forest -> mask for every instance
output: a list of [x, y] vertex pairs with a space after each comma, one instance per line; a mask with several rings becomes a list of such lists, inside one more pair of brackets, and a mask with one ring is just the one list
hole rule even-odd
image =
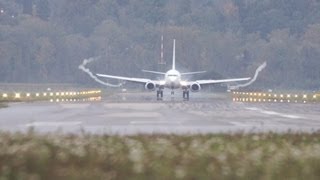
[[[315, 0], [53, 0], [0, 0], [0, 83], [70, 83], [88, 85], [97, 85], [92, 79], [78, 68], [85, 58], [100, 57], [95, 61], [87, 65], [93, 72], [125, 76], [148, 77], [140, 69], [157, 70], [170, 68], [172, 56], [172, 39], [176, 39], [177, 66], [180, 71], [192, 71], [207, 70], [206, 74], [196, 78], [228, 78], [253, 76], [254, 72], [259, 65], [266, 61], [268, 65], [261, 73], [251, 88], [314, 90], [320, 90], [320, 0]], [[159, 65], [161, 39], [164, 35], [164, 59], [167, 65]]]

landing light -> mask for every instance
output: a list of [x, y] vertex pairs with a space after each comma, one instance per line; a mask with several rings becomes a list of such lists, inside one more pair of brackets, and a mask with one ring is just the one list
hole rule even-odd
[[15, 96], [15, 98], [21, 98], [21, 97], [20, 93], [16, 93]]

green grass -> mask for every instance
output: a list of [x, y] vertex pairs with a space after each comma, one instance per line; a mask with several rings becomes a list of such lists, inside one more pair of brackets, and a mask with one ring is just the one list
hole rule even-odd
[[306, 134], [261, 134], [207, 135], [192, 135], [188, 136], [168, 135], [147, 135], [125, 136], [89, 135], [85, 134], [79, 135], [62, 135], [56, 134], [40, 135], [30, 132], [25, 134], [0, 133], [0, 179], [121, 179], [242, 179], [320, 179], [320, 133]]
[[3, 103], [0, 103], [0, 109], [3, 108], [9, 107], [8, 106], [8, 105]]

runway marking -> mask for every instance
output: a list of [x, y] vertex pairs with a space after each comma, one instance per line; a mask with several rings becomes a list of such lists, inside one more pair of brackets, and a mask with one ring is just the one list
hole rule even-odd
[[61, 103], [60, 106], [66, 109], [75, 109], [80, 108], [78, 109], [83, 109], [87, 108], [90, 104], [85, 103], [83, 104], [78, 103], [80, 104], [65, 104]]
[[125, 112], [123, 113], [112, 113], [104, 115], [105, 116], [115, 118], [157, 118], [161, 116], [161, 114], [157, 112]]
[[73, 122], [34, 122], [26, 124], [25, 126], [30, 127], [34, 127], [49, 126], [74, 126], [82, 124], [83, 123], [79, 121], [75, 121]]
[[172, 122], [174, 121], [130, 121], [130, 124], [141, 124], [139, 125], [144, 124], [173, 124], [178, 125], [182, 123], [183, 122], [177, 121]]
[[254, 107], [247, 107], [246, 109], [248, 110], [257, 111], [263, 114], [272, 115], [286, 118], [293, 119], [305, 119], [305, 118], [300, 116], [288, 114], [280, 113], [273, 111], [268, 111]]
[[237, 126], [252, 126], [252, 125], [239, 122], [228, 122], [231, 124]]

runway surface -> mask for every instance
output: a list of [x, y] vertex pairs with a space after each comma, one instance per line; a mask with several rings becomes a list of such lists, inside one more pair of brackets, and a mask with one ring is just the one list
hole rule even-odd
[[0, 109], [0, 130], [16, 132], [19, 131], [26, 131], [31, 128], [38, 132], [49, 132], [80, 133], [84, 132], [98, 134], [126, 134], [149, 133], [173, 133], [177, 134], [212, 133], [260, 132], [286, 132], [291, 131], [308, 132], [312, 132], [320, 130], [320, 105], [318, 104], [256, 103], [250, 103], [232, 102], [228, 94], [221, 94], [203, 93], [191, 94], [191, 101], [183, 101], [180, 94], [176, 94], [173, 99], [168, 93], [163, 101], [156, 101], [154, 97], [154, 93], [121, 93], [106, 97], [100, 102], [84, 102], [78, 103], [72, 102], [56, 103], [44, 102], [22, 103], [15, 103], [9, 104], [9, 108]]

